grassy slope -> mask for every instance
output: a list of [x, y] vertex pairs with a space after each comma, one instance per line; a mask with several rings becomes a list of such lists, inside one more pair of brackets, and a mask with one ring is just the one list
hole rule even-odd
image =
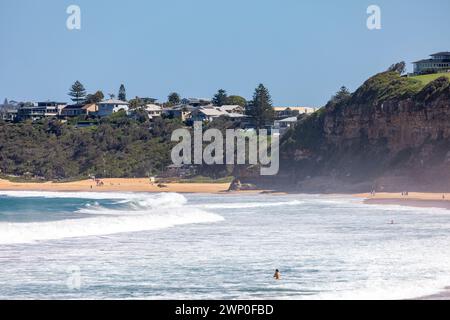
[[450, 79], [450, 73], [440, 73], [436, 74], [423, 75], [411, 77], [409, 78], [417, 80], [421, 81], [424, 86], [440, 77], [444, 76]]

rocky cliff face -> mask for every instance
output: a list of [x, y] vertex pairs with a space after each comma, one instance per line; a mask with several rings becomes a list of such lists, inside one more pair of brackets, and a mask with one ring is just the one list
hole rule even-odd
[[414, 80], [407, 78], [402, 78], [394, 72], [387, 72], [374, 76], [353, 94], [343, 101], [331, 102], [320, 112], [305, 120], [287, 134], [282, 143], [282, 154], [281, 173], [269, 183], [287, 184], [304, 191], [336, 192], [344, 188], [350, 192], [368, 191], [373, 188], [386, 191], [412, 190], [429, 191], [450, 191], [450, 84], [448, 78], [440, 78], [424, 87]]
[[450, 88], [448, 80], [444, 78], [439, 84], [439, 87], [446, 90], [440, 91], [424, 100], [422, 91], [410, 98], [385, 101], [371, 106], [370, 101], [363, 104], [355, 104], [351, 103], [341, 108], [336, 112], [329, 112], [325, 113], [323, 132], [328, 142], [335, 145], [352, 143], [355, 139], [367, 139], [370, 144], [381, 140], [385, 141], [391, 154], [409, 148], [414, 148], [423, 146], [427, 142], [450, 138], [450, 103], [449, 94]]

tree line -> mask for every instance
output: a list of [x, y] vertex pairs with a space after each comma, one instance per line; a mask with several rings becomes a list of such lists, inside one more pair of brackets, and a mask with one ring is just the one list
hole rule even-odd
[[[246, 109], [246, 113], [254, 119], [257, 127], [261, 128], [272, 123], [274, 119], [274, 112], [272, 100], [269, 91], [263, 84], [259, 84], [254, 92], [252, 100], [248, 101], [243, 97], [236, 95], [228, 95], [225, 89], [219, 89], [217, 93], [213, 96], [211, 101], [213, 105], [220, 107], [224, 105], [238, 105]], [[103, 100], [104, 96], [103, 92], [99, 90], [93, 94], [87, 94], [83, 84], [77, 80], [72, 86], [68, 94], [74, 103], [78, 104], [85, 103], [97, 103]], [[188, 104], [187, 100], [182, 98], [177, 92], [171, 92], [167, 98], [167, 102], [163, 104], [166, 108], [181, 104]], [[130, 100], [130, 108], [136, 108], [148, 104], [150, 101], [137, 97], [134, 99]], [[122, 83], [117, 96], [119, 100], [126, 101], [126, 91], [125, 87]], [[110, 94], [111, 99], [116, 95]]]

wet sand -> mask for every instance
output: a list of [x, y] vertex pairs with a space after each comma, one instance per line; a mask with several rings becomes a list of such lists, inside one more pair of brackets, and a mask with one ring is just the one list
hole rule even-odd
[[408, 196], [403, 195], [396, 193], [377, 193], [374, 197], [370, 194], [360, 194], [354, 195], [364, 199], [364, 203], [370, 204], [393, 205], [399, 205], [416, 207], [433, 208], [441, 208], [450, 209], [450, 194], [436, 193], [409, 193]]

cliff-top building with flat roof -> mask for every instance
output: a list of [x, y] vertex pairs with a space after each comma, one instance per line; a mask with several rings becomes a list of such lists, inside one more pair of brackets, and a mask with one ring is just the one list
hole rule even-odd
[[414, 74], [427, 74], [445, 72], [450, 72], [450, 52], [440, 52], [431, 55], [431, 59], [426, 59], [413, 62], [414, 66]]

